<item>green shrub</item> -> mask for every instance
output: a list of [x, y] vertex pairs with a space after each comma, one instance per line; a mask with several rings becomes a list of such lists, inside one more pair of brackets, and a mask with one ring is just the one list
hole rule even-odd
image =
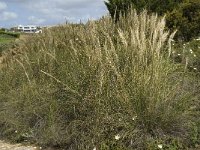
[[53, 146], [62, 147], [66, 149], [93, 149], [94, 147], [102, 149], [144, 149], [148, 147], [148, 141], [151, 139], [160, 139], [166, 136], [171, 137], [177, 137], [182, 144], [190, 138], [191, 124], [193, 117], [188, 109], [192, 105], [193, 99], [191, 89], [186, 87], [188, 84], [186, 78], [185, 73], [180, 65], [173, 64], [170, 58], [171, 52], [170, 44], [173, 36], [164, 30], [165, 26], [165, 21], [163, 18], [159, 19], [156, 15], [147, 15], [146, 10], [138, 15], [135, 11], [131, 11], [129, 15], [125, 18], [120, 18], [116, 25], [110, 17], [103, 18], [98, 21], [89, 21], [86, 25], [76, 26], [68, 24], [64, 26], [56, 27], [46, 31], [42, 34], [33, 36], [28, 42], [23, 44], [19, 48], [23, 53], [16, 56], [8, 62], [7, 66], [0, 71], [1, 84], [0, 85], [0, 116], [1, 134], [17, 140], [29, 140], [45, 146]]
[[1, 31], [0, 30], [0, 35], [4, 34], [2, 35], [8, 35], [10, 37], [19, 38], [20, 37], [20, 33], [9, 32]]
[[198, 38], [200, 35], [200, 1], [198, 0], [190, 0], [188, 1], [184, 1], [186, 2], [182, 3], [172, 11], [168, 11], [167, 14], [166, 18], [167, 26], [170, 29], [175, 30], [173, 29], [178, 29], [178, 31], [176, 35], [176, 39], [182, 40], [185, 41], [189, 41], [193, 39], [194, 38]]

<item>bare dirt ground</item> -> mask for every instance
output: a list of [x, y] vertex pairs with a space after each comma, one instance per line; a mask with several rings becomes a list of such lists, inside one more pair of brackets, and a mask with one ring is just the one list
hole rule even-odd
[[0, 150], [39, 150], [42, 148], [31, 146], [25, 146], [21, 144], [12, 144], [2, 141], [0, 141]]

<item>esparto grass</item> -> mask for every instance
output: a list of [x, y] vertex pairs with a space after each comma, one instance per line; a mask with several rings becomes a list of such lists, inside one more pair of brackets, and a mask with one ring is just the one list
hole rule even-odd
[[167, 139], [177, 138], [180, 146], [186, 146], [191, 132], [192, 116], [189, 109], [192, 105], [193, 97], [189, 90], [184, 90], [185, 78], [185, 73], [183, 67], [173, 63], [170, 58], [171, 54], [170, 44], [175, 32], [171, 34], [165, 30], [165, 18], [159, 18], [156, 14], [148, 15], [146, 11], [139, 14], [132, 10], [129, 15], [125, 17], [122, 16], [116, 24], [110, 17], [106, 16], [97, 21], [90, 21], [86, 24], [75, 25], [69, 24], [46, 30], [43, 34], [34, 36], [18, 48], [21, 53], [11, 59], [8, 59], [7, 66], [0, 71], [1, 82], [0, 87], [0, 124], [3, 130], [2, 135], [11, 137], [16, 140], [28, 140], [46, 146], [53, 146], [62, 147], [66, 149], [91, 149], [95, 148], [103, 150], [108, 149], [149, 149], [153, 140], [161, 140], [163, 145], [167, 145]]

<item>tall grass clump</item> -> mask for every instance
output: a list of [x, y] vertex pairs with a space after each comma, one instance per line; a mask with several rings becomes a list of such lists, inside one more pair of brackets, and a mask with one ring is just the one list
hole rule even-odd
[[108, 149], [147, 149], [152, 146], [152, 143], [166, 145], [177, 136], [176, 141], [178, 146], [183, 147], [186, 140], [187, 142], [191, 132], [192, 116], [189, 110], [192, 101], [192, 97], [189, 91], [184, 89], [184, 84], [185, 74], [181, 67], [172, 63], [170, 59], [171, 52], [170, 48], [171, 41], [174, 35], [165, 30], [165, 19], [156, 17], [158, 15], [148, 15], [146, 11], [139, 14], [132, 10], [129, 15], [125, 17], [122, 16], [116, 24], [110, 17], [104, 17], [97, 21], [90, 21], [86, 24], [72, 25], [74, 24], [68, 24], [46, 30], [43, 34], [34, 37], [18, 47], [19, 54], [10, 59], [7, 59], [7, 63], [0, 73], [1, 82], [0, 87], [0, 123], [3, 135], [19, 141], [24, 140], [28, 140], [46, 146], [55, 146], [62, 147], [66, 149], [93, 149], [95, 148], [103, 150]]

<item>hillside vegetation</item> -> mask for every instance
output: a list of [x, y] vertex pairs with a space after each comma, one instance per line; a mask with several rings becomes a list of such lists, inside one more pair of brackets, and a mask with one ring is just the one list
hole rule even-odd
[[171, 43], [175, 32], [171, 34], [165, 30], [165, 18], [159, 18], [155, 15], [147, 15], [146, 11], [139, 14], [132, 10], [126, 18], [121, 17], [117, 23], [114, 23], [110, 17], [105, 17], [97, 21], [90, 21], [85, 25], [74, 25], [70, 24], [50, 29], [39, 35], [36, 35], [18, 47], [19, 54], [10, 59], [8, 52], [6, 65], [0, 71], [0, 77], [1, 81], [0, 88], [0, 129], [1, 136], [18, 141], [29, 141], [45, 146], [61, 147], [65, 149], [73, 150], [96, 149], [100, 150], [153, 149], [179, 149], [194, 148], [198, 146], [200, 129], [199, 113], [200, 109], [199, 100], [199, 83], [195, 75], [186, 71], [185, 66], [174, 62], [171, 58], [174, 49], [171, 49]]
[[14, 41], [21, 36], [20, 35], [19, 33], [15, 33], [2, 31], [0, 29], [0, 55], [2, 55], [2, 52], [7, 49], [13, 46], [14, 45]]

